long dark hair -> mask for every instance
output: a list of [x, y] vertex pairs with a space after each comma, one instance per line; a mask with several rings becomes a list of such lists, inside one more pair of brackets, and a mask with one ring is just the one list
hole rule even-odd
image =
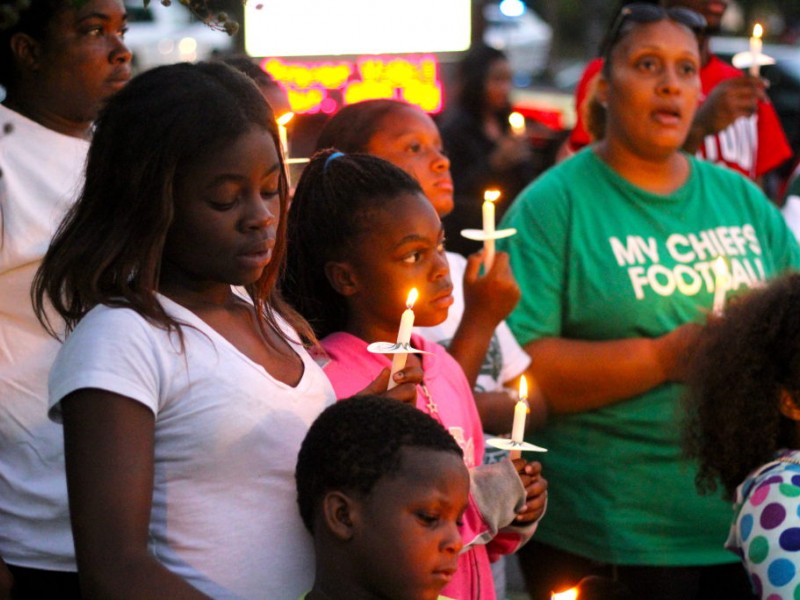
[[705, 330], [692, 360], [685, 403], [687, 419], [684, 435], [687, 454], [700, 462], [696, 481], [700, 491], [714, 491], [721, 482], [727, 497], [732, 497], [738, 484], [756, 467], [773, 459], [777, 449], [794, 447], [796, 423], [779, 413], [779, 401], [783, 389], [797, 402], [800, 398], [800, 274], [792, 274], [774, 281], [766, 288], [754, 291], [728, 307], [724, 318], [711, 321]]
[[343, 152], [352, 153], [366, 153], [370, 141], [379, 130], [384, 119], [411, 106], [404, 102], [392, 99], [373, 99], [347, 105], [338, 110], [325, 124], [319, 135], [316, 146], [317, 150], [335, 147]]
[[[188, 164], [223, 149], [254, 126], [268, 132], [279, 150], [279, 136], [273, 114], [252, 80], [222, 63], [184, 63], [155, 68], [139, 76], [112, 98], [99, 117], [88, 156], [85, 184], [80, 197], [59, 228], [37, 274], [32, 292], [35, 311], [45, 326], [54, 334], [44, 311], [46, 296], [71, 330], [90, 309], [99, 304], [132, 308], [157, 326], [179, 331], [179, 323], [168, 316], [157, 300], [162, 254], [167, 233], [173, 220], [175, 183]], [[307, 328], [281, 300], [275, 285], [286, 251], [286, 219], [281, 218], [273, 258], [259, 280], [246, 287], [254, 303], [261, 327], [269, 322], [277, 331], [273, 309], [302, 331]], [[288, 188], [285, 171], [282, 167], [279, 184], [282, 215], [288, 210]]]
[[332, 148], [316, 154], [305, 169], [297, 185], [288, 219], [288, 247], [286, 271], [281, 286], [285, 297], [312, 326], [319, 338], [344, 329], [347, 321], [347, 302], [331, 285], [325, 273], [327, 263], [347, 258], [363, 234], [371, 231], [371, 214], [384, 209], [397, 197], [404, 193], [423, 194], [419, 184], [401, 169], [389, 162], [368, 154], [342, 154]]
[[[482, 119], [487, 106], [486, 93], [488, 76], [491, 66], [498, 60], [508, 61], [507, 57], [503, 51], [485, 44], [476, 44], [470, 49], [458, 65], [457, 75], [458, 81], [455, 97], [455, 103], [465, 112], [477, 120]], [[506, 108], [495, 114], [505, 128], [511, 109], [510, 103]]]

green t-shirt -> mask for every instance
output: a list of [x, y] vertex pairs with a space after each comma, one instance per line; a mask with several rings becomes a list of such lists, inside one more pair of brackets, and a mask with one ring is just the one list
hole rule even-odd
[[[660, 336], [689, 321], [702, 322], [712, 306], [714, 290], [713, 260], [722, 253], [729, 260], [732, 291], [753, 287], [788, 267], [800, 267], [800, 249], [779, 213], [750, 181], [730, 170], [688, 157], [692, 171], [686, 185], [669, 196], [652, 195], [624, 181], [588, 148], [551, 170], [521, 192], [504, 218], [501, 227], [517, 227], [518, 235], [498, 242], [499, 249], [507, 251], [522, 292], [522, 299], [507, 321], [522, 345], [543, 337], [600, 340]], [[667, 383], [638, 396], [601, 409], [573, 415], [552, 416], [546, 428], [533, 434], [531, 441], [550, 449], [540, 458], [550, 485], [548, 510], [537, 531], [537, 539], [573, 553], [616, 564], [647, 565], [702, 565], [736, 561], [736, 557], [723, 549], [732, 514], [730, 505], [715, 496], [699, 496], [694, 485], [695, 467], [680, 457], [680, 385]]]

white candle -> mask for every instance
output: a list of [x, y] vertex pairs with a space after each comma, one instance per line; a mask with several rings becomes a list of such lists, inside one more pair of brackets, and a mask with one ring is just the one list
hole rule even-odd
[[758, 77], [760, 72], [760, 58], [763, 44], [762, 40], [763, 30], [762, 26], [758, 23], [756, 23], [753, 29], [753, 33], [749, 40], [750, 44], [750, 54], [751, 62], [749, 72], [751, 76]]
[[720, 316], [724, 313], [726, 295], [731, 283], [731, 277], [727, 262], [721, 255], [713, 262], [713, 267], [715, 286], [712, 310], [713, 314]]
[[494, 203], [500, 196], [499, 190], [486, 190], [484, 194], [484, 201], [482, 207], [482, 224], [484, 236], [484, 271], [488, 273], [493, 264], [495, 255], [495, 242], [494, 238], [495, 230], [495, 208]]
[[288, 137], [287, 126], [294, 116], [294, 112], [287, 112], [276, 119], [278, 127], [279, 138], [285, 161], [289, 159], [289, 154]]
[[[398, 332], [397, 341], [397, 346], [407, 346], [410, 342], [411, 334], [414, 323], [414, 317], [413, 306], [416, 301], [418, 296], [418, 292], [416, 288], [412, 288], [407, 297], [406, 308], [402, 315]], [[391, 389], [397, 385], [393, 378], [394, 374], [401, 370], [405, 367], [407, 357], [407, 353], [395, 353], [393, 356], [389, 383], [387, 389]]]
[[511, 112], [508, 118], [509, 124], [513, 135], [519, 137], [523, 137], [527, 134], [525, 118], [521, 113], [517, 112]]
[[[521, 444], [524, 440], [525, 424], [527, 415], [529, 408], [527, 401], [528, 392], [526, 379], [523, 375], [520, 380], [519, 389], [519, 397], [515, 405], [514, 415], [511, 436], [512, 441]], [[521, 451], [515, 450], [511, 450], [510, 455], [511, 459], [521, 458]]]
[[287, 165], [286, 169], [288, 184], [291, 188], [291, 170], [289, 166], [289, 151], [287, 125], [294, 116], [294, 112], [287, 112], [276, 119], [278, 127], [279, 139], [285, 163]]

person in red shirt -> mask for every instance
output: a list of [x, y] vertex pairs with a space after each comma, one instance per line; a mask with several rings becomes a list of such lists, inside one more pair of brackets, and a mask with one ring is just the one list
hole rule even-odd
[[[714, 55], [709, 51], [709, 36], [719, 31], [722, 17], [727, 7], [727, 0], [663, 0], [659, 3], [667, 7], [684, 7], [702, 14], [708, 23], [706, 34], [699, 38], [702, 64], [700, 74], [702, 93], [700, 106], [683, 149], [711, 161], [728, 166], [759, 182], [765, 174], [780, 166], [791, 157], [792, 152], [774, 108], [766, 96], [764, 82], [758, 78], [743, 76], [742, 72]], [[562, 159], [603, 135], [602, 110], [594, 99], [593, 85], [602, 65], [602, 58], [595, 58], [587, 67], [576, 90], [577, 122], [561, 155]]]

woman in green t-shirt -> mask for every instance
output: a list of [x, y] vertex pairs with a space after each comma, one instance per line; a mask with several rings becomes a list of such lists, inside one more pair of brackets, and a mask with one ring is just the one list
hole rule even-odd
[[521, 563], [534, 599], [539, 600], [591, 573], [615, 576], [629, 587], [634, 597], [652, 600], [750, 598], [749, 585], [736, 556], [723, 548], [730, 519], [730, 506], [719, 497], [700, 496], [694, 488], [695, 467], [681, 457], [679, 403], [687, 358], [716, 295], [719, 303], [727, 292], [759, 286], [771, 276], [800, 263], [800, 250], [778, 213], [751, 182], [732, 171], [695, 158], [681, 151], [701, 95], [697, 33], [705, 21], [695, 12], [634, 3], [623, 8], [608, 38], [597, 92], [606, 113], [606, 137], [544, 174], [516, 198], [501, 226], [518, 228], [520, 234], [497, 245], [508, 251], [523, 297], [507, 322], [532, 359], [532, 370], [549, 406], [550, 420], [534, 441], [550, 450], [542, 459], [551, 482], [548, 510], [534, 541], [521, 551]]

